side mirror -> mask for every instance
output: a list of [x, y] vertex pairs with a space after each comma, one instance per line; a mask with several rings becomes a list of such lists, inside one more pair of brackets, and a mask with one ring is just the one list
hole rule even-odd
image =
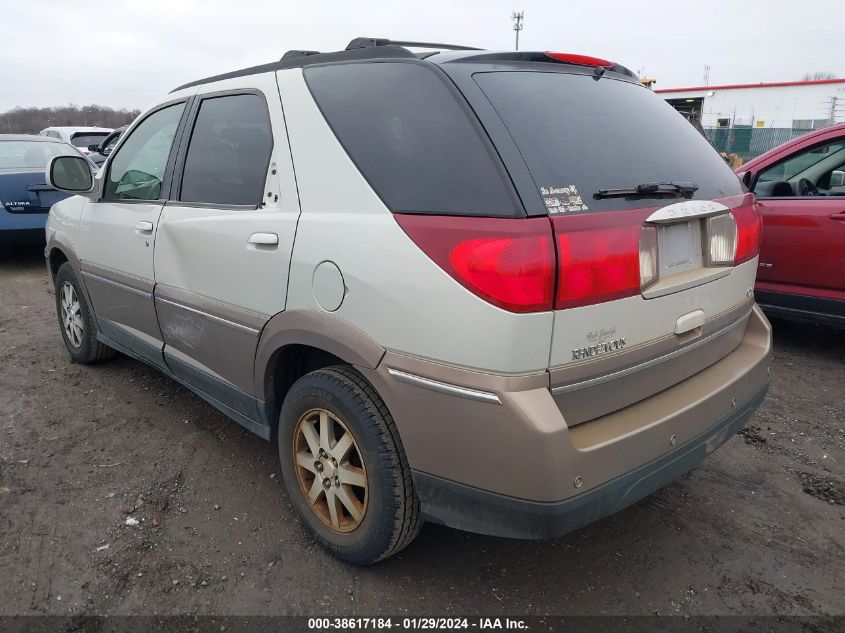
[[93, 189], [93, 176], [88, 161], [80, 156], [59, 156], [51, 159], [46, 172], [46, 179], [48, 186], [58, 190], [74, 193], [87, 193]]
[[750, 171], [745, 171], [740, 176], [742, 182], [749, 191], [751, 191], [751, 187], [753, 183], [753, 173]]
[[839, 170], [834, 170], [831, 175], [830, 182], [830, 187], [841, 187], [845, 186], [845, 171]]

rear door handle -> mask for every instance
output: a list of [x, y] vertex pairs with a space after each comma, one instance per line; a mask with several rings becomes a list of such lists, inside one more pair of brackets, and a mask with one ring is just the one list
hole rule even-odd
[[153, 223], [148, 221], [140, 221], [136, 223], [135, 227], [137, 231], [148, 233], [153, 231]]
[[268, 233], [258, 232], [252, 234], [249, 238], [248, 243], [256, 245], [263, 245], [267, 246], [278, 245], [279, 241], [278, 235], [274, 233]]
[[829, 217], [832, 219], [841, 221], [845, 221], [845, 212], [839, 212], [837, 213], [831, 214]]

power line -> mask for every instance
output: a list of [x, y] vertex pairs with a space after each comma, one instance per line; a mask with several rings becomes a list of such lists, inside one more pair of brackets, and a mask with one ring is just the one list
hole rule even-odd
[[524, 15], [524, 11], [520, 11], [518, 12], [514, 11], [511, 17], [513, 21], [513, 29], [515, 32], [515, 50], [519, 50], [519, 35], [520, 31], [524, 28], [523, 21]]

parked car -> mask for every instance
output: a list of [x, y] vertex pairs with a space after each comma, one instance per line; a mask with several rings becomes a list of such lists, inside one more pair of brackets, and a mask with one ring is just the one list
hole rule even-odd
[[102, 142], [112, 131], [112, 128], [90, 127], [48, 127], [41, 131], [40, 135], [58, 139], [72, 145], [78, 149], [84, 156], [92, 153], [88, 146]]
[[49, 182], [79, 195], [52, 208], [46, 253], [55, 288], [61, 333], [73, 360], [90, 364], [118, 350], [156, 367], [259, 435], [278, 444], [284, 480], [297, 513], [322, 544], [343, 560], [372, 564], [409, 544], [425, 520], [487, 534], [534, 539], [562, 534], [624, 508], [683, 474], [739, 430], [762, 400], [769, 384], [770, 326], [752, 299], [761, 219], [753, 197], [698, 132], [623, 66], [596, 58], [556, 53], [444, 50], [415, 55], [410, 43], [357, 39], [341, 53], [288, 53], [281, 61], [205, 79], [177, 88], [135, 121], [96, 179], [78, 158], [53, 159]]
[[763, 234], [755, 292], [759, 303], [770, 314], [793, 319], [817, 321], [845, 327], [845, 123], [821, 129], [788, 142], [739, 167], [738, 173], [757, 197], [763, 218]]
[[128, 127], [128, 124], [115, 129], [100, 142], [89, 145], [88, 149], [90, 153], [88, 156], [98, 167], [102, 165], [108, 156], [114, 148], [119, 140], [122, 134]]
[[56, 190], [45, 183], [45, 170], [51, 158], [58, 156], [82, 156], [73, 146], [58, 140], [41, 136], [0, 134], [0, 244], [44, 242], [45, 236], [44, 230], [48, 212], [51, 205], [68, 197], [68, 193]]

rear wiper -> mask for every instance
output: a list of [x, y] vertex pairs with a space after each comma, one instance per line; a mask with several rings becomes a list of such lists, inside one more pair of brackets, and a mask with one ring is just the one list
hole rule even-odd
[[602, 189], [594, 194], [594, 199], [599, 199], [615, 197], [647, 197], [668, 195], [675, 196], [691, 197], [693, 193], [700, 188], [694, 183], [690, 182], [654, 182], [640, 184], [634, 187], [626, 188], [606, 189]]

